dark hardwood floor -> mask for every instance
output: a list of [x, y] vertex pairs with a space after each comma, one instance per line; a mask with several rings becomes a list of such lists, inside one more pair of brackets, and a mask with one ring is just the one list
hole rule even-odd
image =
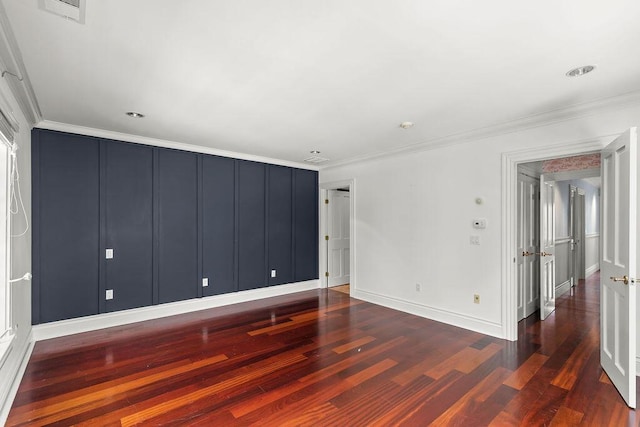
[[557, 311], [542, 323], [535, 315], [521, 322], [518, 342], [504, 341], [349, 298], [346, 294], [330, 290], [311, 291], [45, 341], [37, 342], [8, 419], [8, 425], [197, 425], [206, 426], [257, 425], [383, 426], [392, 425], [555, 425], [638, 426], [638, 416], [628, 409], [599, 366], [599, 279], [596, 274], [577, 286], [572, 293], [558, 298]]

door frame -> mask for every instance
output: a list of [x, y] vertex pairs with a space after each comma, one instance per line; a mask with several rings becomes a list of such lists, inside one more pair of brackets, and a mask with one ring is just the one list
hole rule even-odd
[[502, 225], [501, 248], [501, 284], [502, 302], [501, 313], [503, 338], [512, 341], [516, 341], [518, 337], [517, 320], [517, 257], [516, 251], [517, 221], [517, 173], [519, 164], [592, 153], [599, 152], [610, 142], [621, 134], [615, 134], [548, 146], [534, 149], [524, 149], [502, 153], [501, 165], [502, 186], [501, 197]]
[[324, 201], [328, 198], [328, 190], [336, 190], [340, 188], [348, 188], [350, 193], [349, 210], [349, 225], [350, 247], [349, 251], [350, 275], [350, 292], [352, 296], [357, 292], [356, 244], [356, 229], [355, 225], [356, 211], [355, 207], [356, 193], [355, 179], [351, 179], [321, 183], [319, 184], [319, 216], [320, 220], [319, 235], [319, 268], [320, 288], [328, 288], [328, 279], [325, 275], [328, 260], [327, 256], [328, 244], [324, 236], [328, 234], [328, 209]]

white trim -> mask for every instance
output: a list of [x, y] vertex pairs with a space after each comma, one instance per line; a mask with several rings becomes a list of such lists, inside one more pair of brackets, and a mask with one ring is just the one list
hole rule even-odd
[[566, 281], [556, 286], [556, 298], [562, 295], [570, 290], [571, 286], [571, 280], [566, 280]]
[[562, 238], [557, 238], [554, 240], [554, 244], [557, 245], [562, 244], [566, 244], [570, 242], [571, 241], [571, 237], [560, 237]]
[[32, 331], [35, 341], [39, 341], [47, 339], [123, 325], [202, 310], [283, 295], [319, 288], [319, 280], [315, 279], [307, 281], [225, 294], [158, 305], [89, 316], [37, 325], [32, 327]]
[[518, 164], [574, 155], [600, 150], [610, 141], [614, 139], [619, 134], [596, 137], [592, 139], [576, 141], [531, 149], [527, 149], [510, 152], [503, 152], [502, 157], [502, 188], [501, 192], [502, 222], [501, 254], [502, 258], [501, 286], [502, 302], [501, 313], [503, 329], [502, 338], [514, 341], [518, 339], [517, 328], [517, 308], [516, 249], [516, 219], [517, 205], [516, 183], [518, 168]]
[[15, 358], [14, 366], [9, 367], [8, 372], [12, 372], [15, 373], [13, 378], [7, 378], [0, 382], [0, 425], [4, 425], [8, 417], [9, 413], [30, 358], [35, 344], [30, 333], [19, 350], [18, 354], [22, 355]]
[[136, 143], [153, 146], [176, 149], [192, 152], [208, 154], [238, 159], [254, 161], [297, 168], [317, 171], [320, 167], [300, 162], [295, 162], [254, 155], [224, 150], [197, 145], [130, 134], [57, 122], [48, 120], [44, 120], [37, 123], [36, 128], [58, 131], [126, 142]]
[[596, 233], [587, 233], [585, 236], [585, 238], [595, 238], [600, 236], [600, 233], [598, 232], [594, 232]]
[[351, 290], [351, 297], [386, 307], [426, 318], [487, 335], [502, 338], [502, 325], [498, 323], [486, 321], [486, 320], [420, 304], [402, 299], [396, 298], [361, 290]]
[[640, 357], [636, 357], [636, 376], [640, 376]]
[[356, 190], [355, 179], [346, 179], [348, 180], [332, 181], [333, 182], [320, 183], [320, 192], [321, 197], [320, 204], [320, 224], [319, 229], [320, 233], [319, 240], [320, 244], [319, 249], [319, 275], [321, 282], [321, 287], [328, 288], [328, 280], [325, 276], [327, 261], [327, 242], [324, 237], [326, 231], [328, 211], [323, 200], [328, 197], [328, 190], [348, 187], [350, 194], [350, 218], [349, 222], [350, 232], [350, 246], [349, 250], [350, 256], [350, 293], [357, 289], [356, 242]]
[[[403, 153], [418, 152], [477, 141], [483, 139], [563, 122], [588, 115], [592, 115], [605, 110], [609, 111], [618, 108], [623, 108], [633, 105], [640, 104], [640, 91], [633, 91], [624, 94], [573, 105], [559, 109], [532, 115], [507, 122], [474, 129], [469, 131], [457, 133], [390, 150], [360, 156], [336, 162], [321, 168], [323, 170], [383, 157], [387, 157]], [[562, 155], [540, 158], [540, 160], [548, 158], [568, 156], [573, 154], [568, 153]]]
[[585, 269], [585, 277], [587, 277], [596, 272], [599, 270], [600, 270], [600, 266], [599, 262]]

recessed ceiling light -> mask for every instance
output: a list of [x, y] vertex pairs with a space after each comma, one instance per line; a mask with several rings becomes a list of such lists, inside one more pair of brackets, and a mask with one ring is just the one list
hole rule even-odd
[[136, 112], [129, 111], [131, 112], [126, 112], [126, 115], [133, 118], [144, 118], [145, 116], [143, 114]]
[[320, 154], [321, 152], [317, 150], [311, 150], [310, 153], [313, 154]]
[[579, 67], [571, 70], [566, 73], [566, 76], [570, 77], [574, 77], [581, 76], [585, 74], [589, 73], [595, 69], [595, 66], [591, 65], [587, 65], [585, 66]]
[[408, 129], [414, 126], [414, 124], [413, 122], [405, 121], [407, 122], [402, 122], [400, 125], [400, 127], [404, 129]]

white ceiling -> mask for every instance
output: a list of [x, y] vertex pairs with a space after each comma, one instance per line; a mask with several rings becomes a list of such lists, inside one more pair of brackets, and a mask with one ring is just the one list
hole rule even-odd
[[[38, 0], [2, 0], [44, 119], [291, 161], [301, 161], [315, 148], [334, 163], [429, 142], [454, 134], [492, 126], [586, 102], [640, 90], [640, 0], [543, 0], [527, 2], [507, 0], [469, 1], [441, 0], [320, 0], [214, 0], [86, 0], [86, 23], [81, 25], [38, 9]], [[569, 69], [587, 64], [597, 64], [597, 71], [577, 79], [564, 76]], [[125, 111], [140, 111], [147, 116], [141, 121], [124, 116]], [[398, 126], [403, 121], [415, 121], [415, 127], [406, 131]]]

